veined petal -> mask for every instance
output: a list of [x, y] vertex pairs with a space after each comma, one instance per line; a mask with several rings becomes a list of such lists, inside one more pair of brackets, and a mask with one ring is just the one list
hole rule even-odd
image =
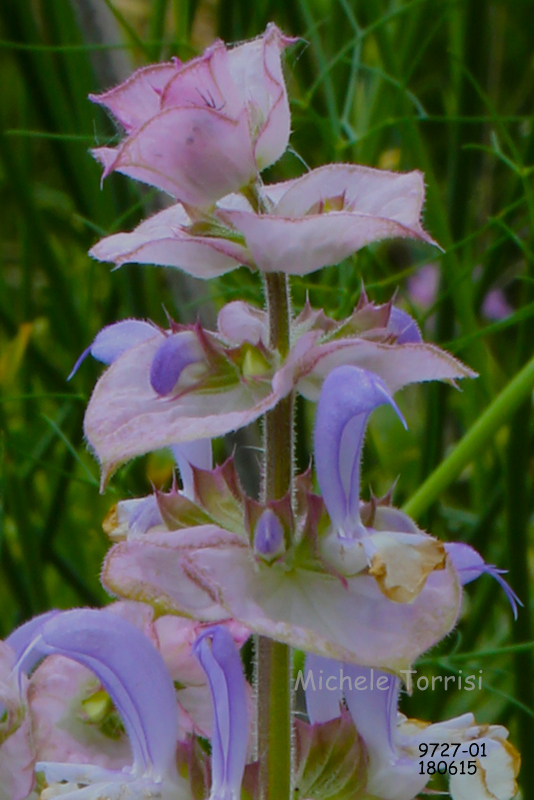
[[239, 210], [220, 210], [219, 216], [231, 224], [244, 235], [256, 265], [263, 272], [276, 271], [304, 275], [327, 265], [337, 263], [369, 243], [390, 237], [407, 237], [419, 239], [435, 244], [420, 225], [420, 214], [424, 199], [424, 184], [421, 172], [395, 173], [353, 165], [335, 164], [316, 169], [297, 179], [265, 188], [266, 196], [278, 199], [272, 213], [261, 215]]
[[[104, 585], [114, 594], [127, 598], [149, 603], [160, 610], [174, 612], [178, 610], [184, 616], [201, 621], [215, 623], [227, 619], [231, 615], [221, 606], [216, 590], [197, 579], [195, 574], [189, 570], [184, 560], [190, 551], [205, 547], [219, 549], [245, 546], [242, 538], [214, 525], [205, 525], [169, 533], [152, 533], [135, 548], [135, 540], [120, 543], [111, 549], [104, 560], [101, 578]], [[185, 565], [187, 578], [177, 579]], [[169, 567], [172, 559], [174, 566]]]
[[358, 538], [366, 533], [361, 521], [359, 505], [361, 452], [365, 430], [369, 416], [378, 406], [389, 403], [404, 423], [403, 417], [382, 380], [372, 373], [353, 366], [335, 368], [324, 381], [317, 409], [315, 425], [314, 448], [317, 477], [328, 512], [334, 527], [342, 538]]
[[195, 644], [195, 652], [207, 676], [211, 691], [214, 710], [214, 720], [212, 740], [212, 783], [210, 795], [211, 800], [239, 800], [241, 793], [241, 786], [246, 760], [248, 736], [248, 718], [245, 682], [241, 660], [232, 636], [225, 627], [220, 626], [204, 631]]
[[423, 174], [417, 170], [408, 173], [394, 172], [352, 164], [338, 164], [334, 163], [317, 168], [296, 179], [268, 188], [278, 194], [277, 187], [284, 188], [274, 210], [277, 215], [296, 218], [304, 215], [317, 204], [326, 204], [334, 199], [342, 198], [344, 206], [356, 212], [370, 216], [394, 220], [405, 226], [415, 229], [423, 237], [432, 242], [420, 225], [420, 217], [425, 195]]
[[206, 279], [220, 275], [242, 264], [251, 264], [250, 256], [244, 246], [234, 241], [222, 237], [194, 235], [188, 231], [191, 221], [180, 202], [147, 219], [130, 233], [116, 233], [101, 240], [90, 250], [90, 255], [102, 261], [112, 261], [118, 266], [127, 263], [144, 263], [178, 268], [195, 277]]
[[161, 94], [165, 86], [176, 73], [179, 66], [178, 60], [172, 62], [150, 65], [137, 70], [119, 85], [99, 95], [88, 95], [91, 101], [106, 108], [122, 126], [127, 133], [131, 133], [160, 111]]
[[460, 583], [464, 585], [474, 580], [484, 573], [491, 575], [502, 587], [511, 606], [515, 619], [517, 619], [518, 611], [517, 605], [522, 607], [523, 603], [502, 576], [507, 570], [498, 569], [496, 566], [485, 563], [481, 555], [473, 548], [465, 543], [451, 542], [444, 545], [447, 552], [452, 561], [454, 567], [458, 573]]
[[283, 272], [290, 275], [306, 275], [325, 266], [336, 264], [368, 244], [388, 238], [414, 238], [427, 240], [421, 231], [407, 227], [394, 220], [348, 211], [339, 211], [296, 218], [281, 217], [274, 214], [258, 215], [247, 211], [228, 210], [218, 212], [218, 216], [229, 223], [243, 235], [255, 265], [262, 272]]
[[252, 152], [247, 118], [244, 111], [237, 119], [230, 119], [212, 107], [172, 107], [162, 111], [136, 130], [115, 152], [113, 160], [107, 147], [93, 150], [93, 155], [104, 163], [104, 178], [114, 170], [159, 188], [179, 200], [200, 207], [207, 207], [221, 197], [246, 185], [255, 177], [257, 172]]
[[237, 118], [243, 110], [243, 100], [239, 91], [233, 81], [229, 66], [229, 55], [223, 42], [219, 40], [215, 42], [200, 56], [182, 65], [165, 87], [161, 99], [161, 108], [182, 107], [208, 107], [221, 112], [233, 119]]

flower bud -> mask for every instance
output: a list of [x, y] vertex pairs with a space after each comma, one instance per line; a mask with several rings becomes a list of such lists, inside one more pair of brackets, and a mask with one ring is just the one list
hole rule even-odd
[[254, 531], [254, 549], [257, 554], [269, 561], [273, 560], [285, 550], [284, 541], [284, 529], [279, 519], [271, 509], [267, 508], [260, 517]]

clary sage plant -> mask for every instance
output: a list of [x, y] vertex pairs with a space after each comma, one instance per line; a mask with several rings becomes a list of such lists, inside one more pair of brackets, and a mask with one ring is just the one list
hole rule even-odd
[[[386, 406], [405, 424], [393, 394], [412, 382], [473, 378], [475, 373], [440, 348], [424, 343], [415, 320], [391, 302], [378, 306], [363, 292], [350, 317], [339, 322], [307, 304], [297, 316], [292, 311], [287, 279], [334, 264], [373, 241], [405, 236], [435, 244], [420, 223], [425, 186], [420, 172], [393, 173], [350, 164], [330, 164], [283, 183], [264, 184], [260, 173], [280, 158], [288, 146], [291, 123], [281, 57], [292, 41], [271, 24], [262, 36], [229, 49], [219, 41], [187, 64], [177, 60], [140, 69], [121, 85], [91, 99], [107, 109], [126, 134], [118, 147], [94, 150], [107, 175], [114, 170], [163, 190], [172, 203], [130, 232], [114, 234], [95, 244], [91, 255], [119, 266], [130, 261], [178, 268], [205, 280], [244, 265], [261, 273], [265, 292], [264, 310], [235, 300], [220, 310], [215, 331], [169, 319], [166, 330], [145, 320], [122, 320], [101, 330], [75, 367], [89, 354], [108, 366], [94, 389], [85, 417], [85, 437], [101, 465], [103, 487], [121, 463], [159, 448], [172, 448], [181, 477], [181, 488], [119, 502], [104, 523], [113, 544], [103, 563], [102, 583], [117, 601], [104, 610], [82, 609], [44, 614], [20, 627], [0, 647], [0, 800], [150, 800], [290, 800], [412, 800], [440, 774], [446, 775], [453, 800], [510, 800], [516, 792], [519, 757], [503, 727], [477, 724], [472, 714], [434, 723], [408, 719], [397, 710], [402, 682], [409, 691], [412, 662], [455, 628], [465, 584], [488, 572], [503, 586], [515, 616], [519, 601], [498, 570], [466, 544], [441, 542], [392, 505], [391, 497], [360, 499], [360, 463], [367, 420], [377, 407]], [[262, 418], [264, 458], [260, 498], [246, 496], [232, 459], [213, 465], [211, 440]], [[295, 475], [293, 409], [297, 391], [316, 404], [313, 468], [321, 494], [315, 493], [311, 471]], [[307, 719], [296, 719], [291, 649], [304, 650]], [[252, 634], [255, 638], [255, 692], [245, 677], [239, 649]]]

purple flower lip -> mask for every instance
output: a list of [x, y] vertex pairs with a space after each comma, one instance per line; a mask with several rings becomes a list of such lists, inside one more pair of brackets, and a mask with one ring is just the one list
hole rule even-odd
[[199, 343], [195, 336], [187, 332], [169, 335], [159, 347], [154, 356], [150, 370], [150, 383], [157, 395], [164, 396], [171, 394], [176, 386], [185, 367], [203, 360], [203, 354]]

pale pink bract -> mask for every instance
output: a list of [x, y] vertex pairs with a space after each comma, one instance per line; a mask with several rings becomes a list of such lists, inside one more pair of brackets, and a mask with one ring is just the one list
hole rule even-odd
[[180, 201], [199, 207], [208, 207], [221, 197], [254, 181], [260, 171], [281, 157], [287, 146], [290, 130], [290, 113], [281, 64], [281, 52], [295, 40], [283, 35], [276, 25], [270, 24], [262, 36], [230, 49], [218, 40], [200, 56], [184, 64], [178, 61], [142, 68], [117, 87], [91, 99], [109, 110], [126, 131], [127, 137], [117, 148], [101, 147], [92, 152], [104, 167], [104, 178], [114, 170], [161, 189]]

